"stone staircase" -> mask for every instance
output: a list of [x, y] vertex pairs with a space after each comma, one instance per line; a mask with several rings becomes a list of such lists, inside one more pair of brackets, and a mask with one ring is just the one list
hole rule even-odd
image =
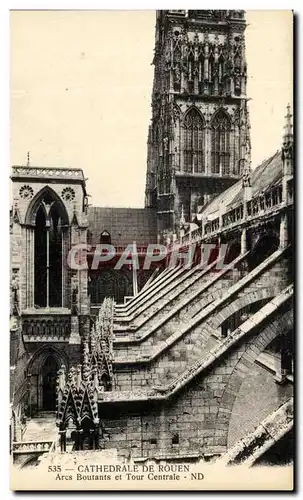
[[38, 458], [51, 452], [51, 450], [55, 448], [58, 435], [58, 429], [56, 426], [56, 417], [55, 412], [42, 412], [27, 422], [26, 430], [23, 435], [22, 441], [14, 442], [12, 444], [12, 451], [14, 464], [19, 467], [36, 466]]
[[55, 412], [40, 412], [38, 415], [30, 419], [27, 424], [26, 430], [23, 436], [23, 441], [30, 442], [30, 441], [37, 442], [45, 440], [53, 440], [57, 437], [58, 433], [58, 429], [56, 426], [56, 417]]

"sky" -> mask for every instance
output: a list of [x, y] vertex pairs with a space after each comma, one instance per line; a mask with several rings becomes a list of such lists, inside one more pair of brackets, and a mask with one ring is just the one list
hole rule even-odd
[[[10, 19], [11, 51], [10, 85], [11, 90], [10, 161], [12, 165], [26, 164], [28, 150], [31, 166], [67, 167], [82, 168], [87, 179], [87, 189], [91, 196], [90, 202], [96, 206], [126, 206], [139, 207], [144, 205], [148, 126], [151, 118], [151, 97], [153, 78], [152, 62], [154, 45], [155, 11], [13, 11]], [[247, 90], [251, 122], [252, 164], [253, 168], [281, 147], [286, 105], [292, 101], [292, 11], [247, 11], [246, 52], [249, 76]]]

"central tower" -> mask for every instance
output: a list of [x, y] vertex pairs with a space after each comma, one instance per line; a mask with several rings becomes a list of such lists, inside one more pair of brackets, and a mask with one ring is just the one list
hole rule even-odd
[[145, 206], [157, 209], [158, 237], [161, 242], [172, 241], [178, 235], [181, 212], [187, 222], [194, 220], [195, 216], [208, 201], [226, 189], [241, 177], [245, 156], [250, 155], [249, 123], [246, 92], [247, 71], [246, 66], [244, 33], [246, 25], [243, 10], [161, 10], [156, 13], [156, 29], [155, 52], [153, 63], [155, 67], [152, 98], [152, 119], [149, 127]]

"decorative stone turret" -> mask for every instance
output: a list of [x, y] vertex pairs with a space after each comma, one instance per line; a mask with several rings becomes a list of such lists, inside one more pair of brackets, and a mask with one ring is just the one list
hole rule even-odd
[[59, 427], [61, 436], [61, 448], [64, 452], [66, 448], [66, 430], [70, 421], [75, 423], [77, 436], [75, 445], [82, 450], [83, 426], [90, 422], [90, 431], [94, 436], [95, 442], [88, 445], [98, 449], [98, 430], [99, 426], [98, 407], [98, 395], [105, 390], [111, 389], [113, 381], [112, 356], [113, 326], [113, 300], [109, 298], [105, 298], [95, 322], [92, 327], [89, 338], [85, 338], [83, 349], [83, 364], [76, 367], [72, 366], [67, 374], [64, 366], [59, 370], [57, 388], [57, 426]]
[[[242, 181], [243, 193], [243, 215], [245, 220], [247, 217], [247, 203], [251, 200], [252, 196], [251, 181], [251, 173], [252, 175], [251, 166], [251, 152], [249, 136], [247, 135], [246, 139], [245, 150], [243, 161]], [[247, 249], [247, 230], [245, 225], [242, 229], [241, 238], [241, 252], [242, 254], [246, 253]]]
[[288, 218], [286, 208], [293, 191], [292, 185], [293, 171], [293, 149], [294, 145], [293, 138], [293, 130], [291, 108], [289, 103], [287, 106], [287, 112], [285, 118], [286, 122], [284, 127], [284, 131], [282, 149], [282, 201], [285, 205], [285, 211], [281, 214], [280, 231], [280, 247], [284, 248], [288, 245], [289, 235], [288, 236], [289, 228]]
[[287, 194], [288, 196], [287, 184], [293, 174], [293, 150], [294, 146], [293, 139], [293, 130], [291, 108], [289, 103], [287, 106], [287, 113], [285, 117], [286, 122], [284, 128], [285, 131], [283, 136], [282, 153], [283, 168], [282, 173], [283, 177], [282, 182], [282, 200], [287, 202]]

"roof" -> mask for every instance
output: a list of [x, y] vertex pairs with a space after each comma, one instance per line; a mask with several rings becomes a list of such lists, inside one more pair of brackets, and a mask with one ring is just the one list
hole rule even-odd
[[[256, 168], [252, 171], [251, 180], [251, 187], [252, 197], [254, 197], [280, 182], [282, 175], [282, 158], [281, 151], [277, 151], [274, 155], [264, 161]], [[243, 194], [242, 179], [236, 183], [209, 202], [201, 211], [199, 215], [199, 219], [213, 220], [219, 216], [219, 212], [224, 213], [239, 205], [243, 200]]]
[[89, 230], [92, 234], [91, 243], [96, 244], [100, 243], [100, 236], [103, 231], [109, 232], [111, 237], [111, 244], [117, 246], [121, 246], [129, 244], [135, 241], [137, 245], [146, 245], [157, 242], [157, 233], [156, 210], [148, 208], [127, 208], [105, 207], [89, 207], [88, 212]]

